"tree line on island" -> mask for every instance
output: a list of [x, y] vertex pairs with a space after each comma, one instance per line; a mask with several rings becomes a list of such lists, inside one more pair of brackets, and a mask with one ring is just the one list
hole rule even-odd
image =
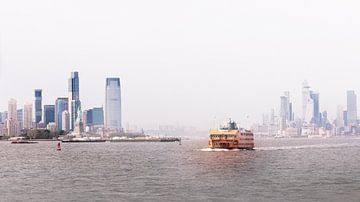
[[21, 131], [21, 136], [27, 139], [56, 139], [60, 136], [66, 135], [68, 133], [65, 131], [53, 132], [49, 130], [45, 129], [25, 129]]

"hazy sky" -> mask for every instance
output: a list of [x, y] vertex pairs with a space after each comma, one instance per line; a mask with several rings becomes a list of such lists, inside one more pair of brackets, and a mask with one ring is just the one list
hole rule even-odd
[[43, 88], [44, 104], [53, 104], [57, 96], [67, 96], [67, 80], [72, 70], [80, 71], [80, 95], [84, 108], [104, 105], [105, 77], [110, 76], [120, 76], [122, 81], [123, 115], [124, 123], [136, 124], [145, 128], [156, 127], [159, 123], [168, 124], [198, 125], [200, 130], [212, 127], [214, 116], [220, 119], [231, 117], [243, 123], [260, 120], [262, 113], [267, 112], [273, 107], [279, 108], [279, 96], [286, 90], [290, 90], [297, 117], [301, 115], [301, 84], [306, 78], [313, 88], [320, 92], [321, 110], [328, 110], [331, 118], [335, 118], [337, 104], [346, 105], [346, 90], [353, 89], [360, 95], [360, 2], [355, 0], [304, 0], [300, 1], [284, 0], [232, 0], [184, 0], [180, 1], [158, 0], [112, 0], [91, 1], [87, 0], [31, 0], [0, 0], [0, 111], [7, 110], [8, 98], [15, 98], [21, 106], [26, 102], [33, 102], [33, 89]]

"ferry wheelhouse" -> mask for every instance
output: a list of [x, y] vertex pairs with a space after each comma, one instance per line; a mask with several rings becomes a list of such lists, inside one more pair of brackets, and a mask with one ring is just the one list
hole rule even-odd
[[246, 130], [242, 128], [238, 128], [237, 124], [230, 119], [226, 126], [221, 127], [218, 129], [210, 130], [209, 135], [210, 135], [209, 140], [208, 147], [212, 149], [245, 149], [250, 150], [254, 149], [254, 136], [252, 132], [248, 130]]

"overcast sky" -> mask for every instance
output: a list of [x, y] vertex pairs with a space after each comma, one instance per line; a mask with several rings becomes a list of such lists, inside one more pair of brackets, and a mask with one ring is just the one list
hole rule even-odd
[[212, 127], [214, 117], [221, 119], [232, 117], [245, 125], [251, 122], [261, 120], [261, 115], [273, 108], [279, 109], [279, 97], [283, 91], [290, 90], [297, 117], [301, 115], [301, 84], [306, 78], [313, 89], [320, 92], [320, 102], [321, 110], [328, 110], [333, 119], [336, 115], [336, 108], [338, 104], [346, 106], [346, 90], [352, 89], [360, 93], [360, 2], [355, 0], [304, 0], [300, 1], [284, 0], [184, 0], [180, 1], [158, 0], [100, 0], [96, 1], [84, 0], [31, 0], [0, 0], [0, 111], [7, 110], [8, 98], [15, 98], [21, 106], [26, 102], [33, 102], [33, 89], [43, 88], [44, 104], [53, 104], [57, 96], [67, 96], [67, 81], [71, 71], [80, 71], [80, 94], [84, 109], [104, 105], [105, 81], [106, 76], [120, 77], [122, 82], [123, 114], [124, 123], [136, 124], [146, 128], [153, 128], [160, 124], [198, 125], [200, 130]]

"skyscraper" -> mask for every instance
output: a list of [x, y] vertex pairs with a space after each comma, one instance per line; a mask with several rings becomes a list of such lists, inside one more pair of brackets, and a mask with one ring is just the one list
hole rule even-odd
[[7, 131], [7, 135], [11, 137], [16, 136], [18, 135], [20, 130], [18, 126], [17, 117], [17, 101], [14, 99], [10, 99], [8, 103], [8, 116], [6, 124]]
[[6, 124], [7, 132], [7, 136], [11, 137], [18, 136], [20, 132], [20, 129], [18, 127], [18, 122], [14, 119], [13, 118], [9, 118], [8, 120], [7, 118]]
[[10, 119], [17, 120], [17, 101], [14, 99], [10, 99], [8, 103], [8, 115], [7, 119]]
[[94, 110], [90, 109], [86, 111], [86, 124], [84, 119], [84, 124], [85, 126], [89, 126], [89, 127], [93, 126], [93, 111]]
[[[84, 121], [84, 126], [86, 126], [88, 127], [90, 131], [94, 129], [103, 128], [104, 126], [104, 114], [103, 107], [95, 107], [95, 108], [87, 110], [84, 112], [83, 123]], [[86, 120], [86, 121], [84, 120], [85, 118]]]
[[302, 121], [304, 122], [308, 122], [309, 120], [308, 116], [309, 118], [308, 109], [313, 107], [307, 105], [311, 105], [310, 91], [310, 87], [307, 82], [308, 81], [304, 81], [303, 83], [302, 92], [302, 99], [303, 97], [302, 104]]
[[338, 105], [337, 108], [337, 113], [336, 122], [336, 126], [339, 128], [344, 127], [344, 118], [343, 114], [344, 115], [343, 111], [344, 111], [342, 106], [340, 105]]
[[23, 109], [17, 109], [17, 120], [19, 128], [19, 129], [23, 129]]
[[117, 130], [117, 131], [122, 129], [121, 118], [121, 93], [120, 78], [107, 78], [106, 81], [106, 90], [105, 111], [105, 128], [111, 130]]
[[304, 81], [303, 83], [302, 92], [302, 96], [303, 98], [302, 103], [303, 101], [302, 108], [302, 120], [305, 125], [311, 123], [313, 119], [314, 111], [314, 102], [312, 98], [311, 97], [311, 92], [310, 87], [307, 82], [308, 81]]
[[24, 105], [24, 121], [23, 126], [26, 130], [27, 129], [34, 127], [32, 125], [32, 115], [33, 105], [30, 103]]
[[56, 102], [55, 103], [55, 121], [57, 129], [57, 131], [59, 131], [63, 130], [63, 122], [62, 124], [63, 117], [62, 119], [63, 113], [64, 111], [68, 111], [69, 106], [68, 101], [69, 103], [69, 99], [67, 98], [57, 98]]
[[35, 89], [35, 123], [38, 124], [42, 121], [42, 90], [40, 89]]
[[55, 105], [44, 105], [44, 122], [46, 126], [50, 123], [54, 123], [55, 121]]
[[65, 111], [62, 112], [62, 121], [61, 130], [65, 131], [69, 131], [70, 129], [70, 117], [69, 112], [65, 110]]
[[2, 124], [3, 123], [5, 123], [8, 117], [8, 111], [5, 111], [1, 113]]
[[281, 130], [285, 130], [287, 125], [287, 121], [288, 107], [287, 109], [288, 104], [288, 100], [286, 96], [281, 96], [280, 99], [280, 116], [281, 120], [280, 125]]
[[344, 125], [347, 126], [348, 126], [348, 113], [346, 109], [345, 111], [343, 111]]
[[89, 110], [84, 110], [82, 113], [82, 118], [83, 126], [86, 127], [88, 123], [88, 118], [89, 112], [88, 114]]
[[75, 125], [75, 122], [77, 118], [77, 113], [79, 109], [81, 109], [80, 95], [79, 92], [79, 73], [77, 72], [72, 72], [71, 74], [71, 78], [69, 78], [69, 104], [70, 122], [70, 130], [73, 130]]
[[321, 125], [320, 121], [321, 117], [320, 115], [319, 98], [319, 93], [317, 92], [311, 91], [311, 96], [310, 96], [313, 102], [313, 114], [312, 123], [316, 125], [316, 126], [320, 126]]
[[355, 93], [355, 91], [351, 90], [352, 91], [347, 91], [347, 120], [348, 126], [352, 127], [357, 125], [357, 97]]
[[290, 121], [294, 121], [294, 115], [293, 108], [293, 104], [291, 103], [289, 103], [289, 107]]
[[292, 103], [290, 101], [290, 93], [291, 92], [287, 91], [285, 93], [284, 91], [284, 96], [281, 96], [280, 99], [280, 126], [281, 130], [285, 130], [290, 123], [292, 121], [293, 121]]
[[93, 108], [92, 111], [92, 123], [94, 127], [103, 127], [104, 125], [104, 114], [103, 107], [98, 107], [100, 108]]

